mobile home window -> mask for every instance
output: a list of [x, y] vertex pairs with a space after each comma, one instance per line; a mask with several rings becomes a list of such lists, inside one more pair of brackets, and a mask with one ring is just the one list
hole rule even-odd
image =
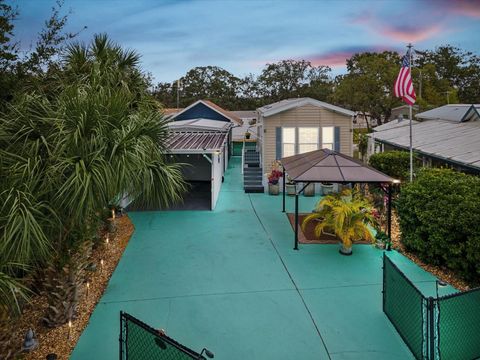
[[296, 145], [295, 136], [295, 128], [291, 127], [293, 128], [284, 127], [283, 129], [282, 127], [282, 157], [286, 157], [295, 155], [295, 149]]
[[331, 127], [323, 127], [322, 130], [322, 149], [326, 148], [327, 149], [333, 150], [334, 148], [334, 128], [333, 126]]
[[319, 128], [311, 127], [298, 127], [299, 139], [299, 143], [298, 152], [299, 154], [307, 152], [316, 150], [318, 149], [319, 135]]

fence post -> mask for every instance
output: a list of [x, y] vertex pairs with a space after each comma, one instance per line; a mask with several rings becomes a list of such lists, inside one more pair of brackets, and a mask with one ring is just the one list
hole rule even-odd
[[120, 311], [120, 324], [119, 343], [119, 359], [122, 360], [123, 360], [123, 336], [124, 320], [123, 313], [124, 312]]
[[386, 268], [385, 270], [386, 262], [386, 256], [384, 252], [383, 254], [382, 273], [383, 273], [382, 290], [382, 309], [385, 314], [385, 302], [386, 294], [385, 290], [386, 274]]
[[427, 336], [427, 345], [429, 349], [428, 354], [428, 359], [431, 360], [435, 360], [435, 346], [434, 315], [435, 309], [434, 302], [434, 298], [430, 296], [427, 300], [427, 317], [428, 321]]

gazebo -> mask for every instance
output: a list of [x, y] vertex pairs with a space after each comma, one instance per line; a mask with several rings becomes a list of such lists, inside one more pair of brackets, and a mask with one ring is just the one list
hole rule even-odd
[[299, 190], [295, 190], [295, 239], [294, 250], [298, 250], [298, 238], [299, 216], [298, 212], [299, 196], [309, 184], [325, 182], [343, 184], [367, 183], [388, 184], [387, 195], [388, 195], [387, 226], [387, 234], [391, 239], [391, 212], [392, 184], [400, 183], [399, 181], [371, 167], [367, 166], [355, 159], [351, 157], [329, 149], [321, 149], [280, 159], [283, 167], [283, 207], [282, 211], [285, 212], [285, 177], [287, 173], [294, 184], [302, 183], [303, 187]]

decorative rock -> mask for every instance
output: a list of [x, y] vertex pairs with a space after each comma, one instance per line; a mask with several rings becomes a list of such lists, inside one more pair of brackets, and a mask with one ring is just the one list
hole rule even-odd
[[38, 340], [36, 339], [34, 331], [31, 329], [29, 329], [26, 334], [25, 337], [22, 347], [22, 351], [29, 352], [37, 348], [38, 346]]

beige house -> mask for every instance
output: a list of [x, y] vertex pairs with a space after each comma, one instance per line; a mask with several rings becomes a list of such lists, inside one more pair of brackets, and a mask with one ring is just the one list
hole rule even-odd
[[265, 172], [269, 170], [271, 163], [277, 159], [319, 149], [325, 148], [337, 151], [349, 156], [353, 156], [353, 122], [354, 112], [343, 108], [310, 98], [296, 98], [282, 101], [262, 107], [258, 109], [259, 143], [262, 162]]

